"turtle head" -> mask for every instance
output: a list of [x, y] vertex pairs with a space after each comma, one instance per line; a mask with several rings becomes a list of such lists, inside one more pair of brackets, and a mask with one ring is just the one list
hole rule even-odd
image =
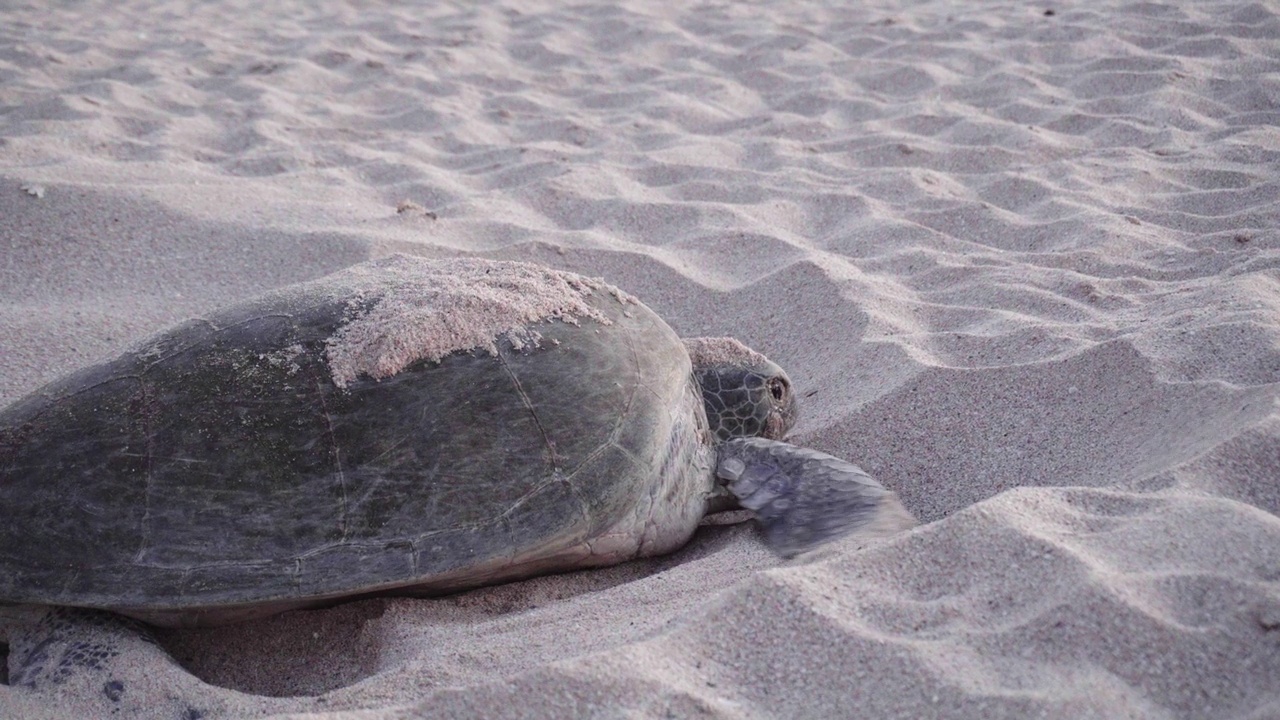
[[798, 415], [797, 405], [790, 380], [782, 369], [764, 356], [732, 338], [685, 338], [684, 343], [692, 360], [694, 377], [700, 386], [711, 431], [718, 441], [744, 437], [760, 437], [781, 440], [793, 425]]

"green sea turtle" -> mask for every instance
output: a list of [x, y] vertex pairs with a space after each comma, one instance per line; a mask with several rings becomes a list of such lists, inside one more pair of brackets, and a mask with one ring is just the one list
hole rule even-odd
[[[438, 594], [545, 573], [609, 564], [671, 551], [687, 542], [706, 513], [741, 506], [754, 511], [771, 546], [787, 557], [849, 532], [899, 529], [912, 523], [895, 496], [846, 461], [781, 442], [796, 417], [796, 398], [785, 372], [763, 356], [730, 339], [682, 340], [647, 306], [604, 282], [525, 263], [392, 256], [274, 292], [162, 332], [119, 357], [50, 383], [0, 413], [0, 605], [90, 607], [169, 627], [226, 623], [378, 593]], [[29, 644], [11, 657], [15, 677], [36, 677]]]

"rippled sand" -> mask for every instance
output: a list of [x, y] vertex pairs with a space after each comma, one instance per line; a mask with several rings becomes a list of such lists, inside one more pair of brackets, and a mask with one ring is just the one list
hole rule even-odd
[[12, 6], [0, 11], [0, 401], [9, 401], [68, 370], [114, 354], [145, 333], [235, 299], [393, 252], [531, 260], [606, 279], [644, 300], [684, 335], [734, 335], [786, 366], [803, 397], [803, 417], [791, 439], [852, 460], [897, 492], [923, 525], [884, 542], [842, 545], [789, 565], [770, 555], [750, 525], [709, 527], [674, 556], [428, 600], [378, 599], [234, 627], [161, 634], [162, 648], [136, 642], [110, 667], [40, 691], [0, 685], [0, 717], [262, 718], [523, 717], [1270, 718], [1280, 716], [1280, 56], [1280, 10], [1268, 3], [789, 2], [680, 4], [632, 2], [353, 5], [182, 1]]

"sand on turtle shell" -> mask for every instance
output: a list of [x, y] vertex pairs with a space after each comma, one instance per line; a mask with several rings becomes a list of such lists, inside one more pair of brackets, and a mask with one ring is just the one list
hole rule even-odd
[[[478, 349], [496, 354], [496, 339], [506, 336], [516, 348], [539, 345], [541, 337], [534, 324], [554, 319], [574, 324], [589, 320], [608, 325], [613, 321], [584, 300], [596, 291], [612, 292], [619, 301], [637, 302], [601, 281], [528, 263], [470, 259], [432, 260], [397, 254], [346, 270], [332, 281], [340, 282], [357, 277], [367, 278], [377, 299], [368, 311], [359, 311], [328, 340], [326, 355], [335, 385], [344, 387], [361, 375], [382, 380], [421, 360], [436, 361], [452, 352]], [[366, 298], [356, 296], [350, 304], [357, 309]]]
[[700, 337], [696, 338], [684, 338], [683, 342], [694, 367], [703, 367], [738, 364], [748, 366], [763, 366], [770, 362], [764, 355], [748, 347], [734, 337]]

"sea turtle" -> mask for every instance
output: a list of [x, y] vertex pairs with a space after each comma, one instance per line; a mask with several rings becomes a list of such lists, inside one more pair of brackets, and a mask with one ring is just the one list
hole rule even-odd
[[0, 413], [0, 604], [95, 608], [166, 627], [226, 623], [378, 593], [432, 594], [668, 552], [686, 543], [706, 513], [740, 505], [756, 513], [770, 545], [787, 557], [854, 530], [892, 531], [912, 523], [895, 496], [846, 461], [781, 442], [796, 417], [796, 397], [786, 373], [763, 356], [730, 339], [681, 340], [649, 307], [605, 282], [525, 263], [391, 256], [262, 296], [161, 332], [119, 357], [52, 382]]

